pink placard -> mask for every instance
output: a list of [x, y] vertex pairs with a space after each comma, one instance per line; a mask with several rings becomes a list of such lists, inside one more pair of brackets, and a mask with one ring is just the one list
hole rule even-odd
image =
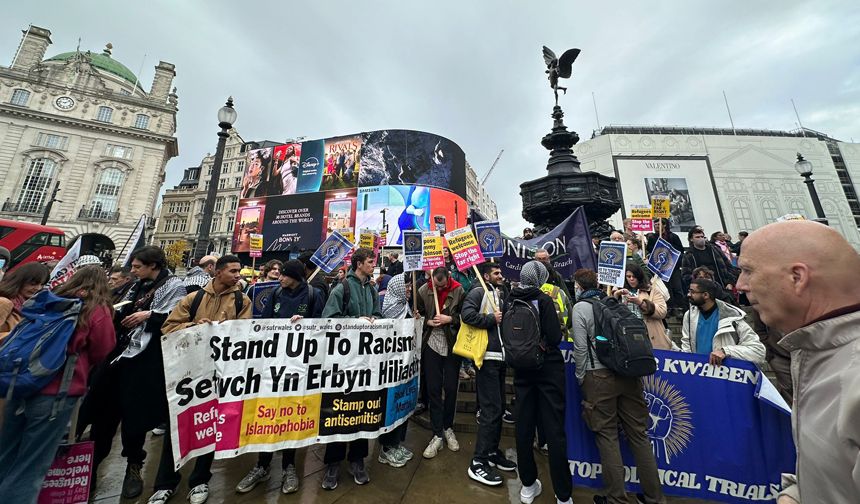
[[631, 230], [634, 232], [653, 232], [653, 221], [650, 219], [631, 219]]
[[46, 476], [37, 500], [37, 504], [74, 504], [87, 502], [89, 498], [89, 490], [91, 482], [94, 447], [93, 442], [89, 441], [68, 445], [61, 445]]

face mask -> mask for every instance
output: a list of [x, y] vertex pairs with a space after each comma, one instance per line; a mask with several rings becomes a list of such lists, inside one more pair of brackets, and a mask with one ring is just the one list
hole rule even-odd
[[703, 248], [705, 244], [705, 239], [703, 238], [694, 238], [693, 241], [694, 246], [698, 248]]
[[583, 292], [583, 291], [578, 285], [576, 286], [575, 287], [575, 298], [580, 298]]

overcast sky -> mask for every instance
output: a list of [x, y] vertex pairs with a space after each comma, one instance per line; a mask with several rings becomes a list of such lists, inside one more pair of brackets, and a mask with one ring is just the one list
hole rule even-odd
[[184, 167], [194, 166], [216, 146], [217, 110], [231, 94], [239, 115], [236, 127], [245, 140], [281, 140], [305, 135], [311, 139], [386, 128], [416, 129], [440, 134], [458, 143], [481, 178], [502, 148], [506, 150], [487, 185], [498, 206], [503, 228], [516, 235], [523, 225], [518, 184], [544, 175], [547, 153], [538, 142], [551, 126], [552, 93], [545, 78], [540, 46], [545, 44], [560, 54], [570, 46], [582, 49], [562, 103], [566, 124], [587, 140], [596, 124], [590, 93], [596, 94], [601, 124], [648, 124], [730, 127], [721, 91], [727, 92], [737, 128], [795, 129], [797, 125], [790, 101], [793, 97], [804, 125], [846, 141], [860, 140], [860, 1], [719, 1], [584, 2], [492, 1], [231, 1], [60, 2], [32, 0], [5, 5], [0, 40], [0, 62], [9, 66], [22, 33], [30, 23], [50, 29], [54, 43], [47, 56], [74, 49], [80, 36], [82, 48], [100, 52], [106, 42], [114, 43], [113, 57], [137, 73], [143, 61], [141, 80], [147, 90], [159, 59], [176, 64], [179, 101], [178, 132], [180, 155], [169, 162], [166, 188], [179, 182]]

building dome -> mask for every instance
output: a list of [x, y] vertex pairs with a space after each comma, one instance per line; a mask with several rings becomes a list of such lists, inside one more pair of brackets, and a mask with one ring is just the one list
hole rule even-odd
[[[121, 63], [111, 58], [109, 50], [109, 46], [103, 53], [99, 54], [91, 52], [82, 53], [83, 56], [88, 59], [92, 66], [101, 70], [119, 77], [127, 81], [131, 84], [135, 84], [138, 80], [135, 76], [134, 73]], [[52, 61], [65, 62], [75, 58], [78, 53], [77, 51], [72, 51], [59, 54], [44, 60], [45, 62]]]

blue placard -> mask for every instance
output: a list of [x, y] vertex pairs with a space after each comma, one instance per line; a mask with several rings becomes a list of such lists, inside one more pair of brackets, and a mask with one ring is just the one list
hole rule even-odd
[[610, 285], [620, 287], [624, 286], [626, 262], [626, 252], [627, 248], [625, 242], [602, 241], [600, 245], [598, 256], [597, 266], [598, 282], [604, 285]]
[[423, 238], [421, 230], [404, 230], [402, 243], [404, 259], [403, 258], [404, 272], [422, 270], [423, 246]]
[[661, 278], [665, 282], [669, 281], [674, 269], [677, 265], [681, 252], [675, 249], [666, 241], [662, 238], [659, 238], [656, 243], [648, 259], [647, 267]]
[[270, 293], [280, 285], [280, 281], [271, 281], [267, 282], [258, 282], [251, 287], [251, 298], [253, 302], [252, 311], [252, 318], [260, 318], [269, 298]]
[[500, 225], [498, 221], [483, 221], [475, 223], [474, 227], [477, 242], [482, 253], [486, 259], [502, 257], [504, 254], [504, 241], [501, 234]]
[[341, 263], [346, 255], [352, 248], [353, 244], [336, 231], [333, 231], [314, 253], [310, 260], [323, 271], [328, 274], [335, 270]]

